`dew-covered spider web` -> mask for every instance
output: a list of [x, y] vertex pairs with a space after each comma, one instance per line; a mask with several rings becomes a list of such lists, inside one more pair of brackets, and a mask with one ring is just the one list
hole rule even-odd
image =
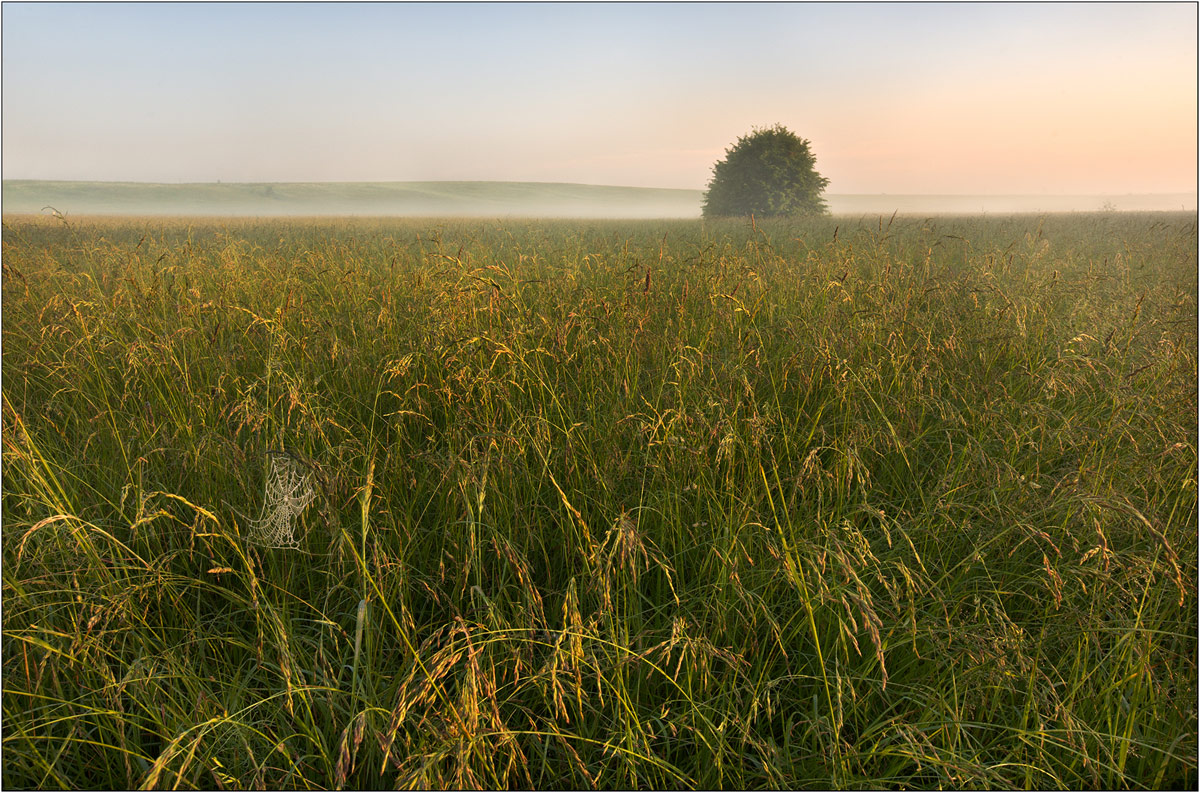
[[259, 518], [250, 522], [249, 540], [264, 547], [298, 549], [299, 545], [294, 532], [297, 519], [315, 497], [309, 475], [288, 455], [270, 452], [270, 468], [267, 478], [263, 505]]

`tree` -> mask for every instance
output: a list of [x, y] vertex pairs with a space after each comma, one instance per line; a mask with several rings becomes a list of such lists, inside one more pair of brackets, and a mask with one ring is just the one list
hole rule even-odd
[[799, 137], [780, 124], [764, 129], [755, 129], [726, 151], [725, 159], [716, 163], [703, 201], [703, 217], [742, 216], [754, 215], [758, 217], [825, 213], [827, 209], [822, 193], [829, 182], [815, 170], [815, 158], [810, 150], [808, 141]]

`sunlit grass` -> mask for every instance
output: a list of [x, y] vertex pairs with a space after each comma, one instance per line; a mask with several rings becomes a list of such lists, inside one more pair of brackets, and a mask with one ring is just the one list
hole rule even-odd
[[[950, 787], [1093, 788], [1196, 786], [1197, 259], [1194, 215], [1112, 215], [758, 223], [309, 220], [7, 219], [3, 237], [3, 784], [7, 787], [600, 787], [641, 788]], [[298, 519], [295, 550], [253, 542], [273, 458], [282, 452], [308, 475], [315, 497]]]

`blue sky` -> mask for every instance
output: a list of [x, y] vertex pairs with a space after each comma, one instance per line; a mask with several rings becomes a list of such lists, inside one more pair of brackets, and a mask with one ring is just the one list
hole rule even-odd
[[1196, 6], [1192, 4], [240, 4], [9, 4], [2, 8], [3, 177], [156, 181], [270, 181], [496, 179], [703, 188], [724, 149], [753, 127], [781, 122], [811, 142], [831, 193], [1081, 193], [1191, 191], [1196, 185]]

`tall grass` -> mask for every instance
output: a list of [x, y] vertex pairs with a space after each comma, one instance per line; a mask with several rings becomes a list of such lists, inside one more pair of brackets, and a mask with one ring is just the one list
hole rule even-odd
[[[1113, 215], [749, 223], [647, 222], [5, 220], [3, 239], [3, 784], [8, 787], [622, 787], [1196, 787], [1197, 239], [1194, 215]], [[296, 526], [297, 550], [250, 542], [274, 450], [299, 460], [317, 495]]]

